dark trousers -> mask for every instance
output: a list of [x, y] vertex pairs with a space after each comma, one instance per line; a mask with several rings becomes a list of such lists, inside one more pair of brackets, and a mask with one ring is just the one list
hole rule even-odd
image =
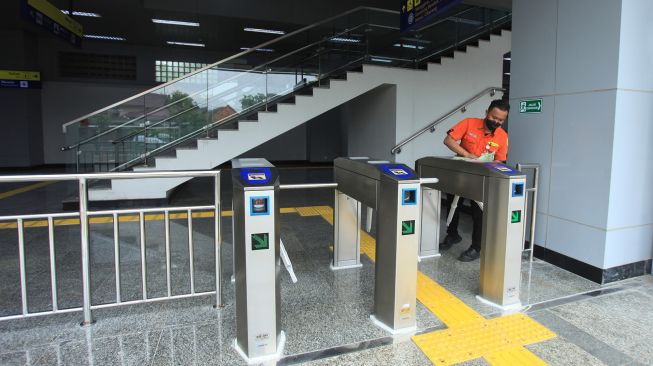
[[[476, 202], [473, 200], [469, 200], [471, 207], [471, 213], [473, 222], [472, 241], [471, 247], [480, 252], [481, 246], [482, 224], [482, 218], [483, 212]], [[460, 209], [465, 199], [461, 197], [459, 197], [458, 205], [451, 222], [447, 228], [447, 234], [458, 234], [458, 226]], [[453, 201], [454, 195], [448, 193], [446, 202], [448, 208], [447, 213], [451, 209], [451, 205]]]

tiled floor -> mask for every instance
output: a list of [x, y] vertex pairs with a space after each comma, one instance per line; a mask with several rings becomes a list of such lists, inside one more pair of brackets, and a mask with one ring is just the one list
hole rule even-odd
[[[82, 316], [79, 312], [34, 318], [0, 321], [0, 365], [245, 365], [232, 346], [235, 333], [234, 287], [229, 280], [232, 272], [231, 219], [225, 216], [222, 221], [224, 239], [223, 268], [225, 307], [213, 309], [214, 296], [100, 309], [93, 312], [96, 323], [88, 327], [79, 327]], [[281, 234], [299, 281], [294, 285], [285, 271], [281, 272], [281, 320], [287, 339], [284, 357], [278, 364], [341, 365], [427, 365], [431, 362], [408, 337], [393, 338], [369, 321], [373, 306], [374, 263], [362, 257], [363, 268], [333, 272], [329, 268], [333, 227], [319, 216], [301, 217], [295, 213], [281, 214]], [[545, 362], [555, 365], [616, 365], [653, 364], [653, 279], [650, 275], [601, 286], [541, 261], [534, 260], [530, 285], [527, 260], [523, 265], [521, 298], [525, 313], [559, 335], [554, 339], [526, 347]], [[461, 263], [455, 259], [466, 247], [471, 235], [462, 232], [464, 240], [438, 258], [421, 261], [419, 269], [486, 318], [500, 316], [496, 309], [480, 303], [475, 297], [478, 292], [479, 262]], [[81, 285], [78, 228], [73, 225], [55, 229], [59, 307], [79, 306]], [[47, 228], [31, 228], [25, 230], [29, 311], [50, 309], [51, 301], [47, 238]], [[113, 233], [111, 224], [95, 224], [92, 230], [92, 303], [114, 302], [116, 296], [113, 256]], [[0, 315], [17, 314], [20, 310], [20, 289], [18, 285], [16, 230], [0, 230]], [[121, 250], [122, 300], [137, 299], [141, 294], [139, 231], [137, 222], [120, 225]], [[213, 284], [213, 231], [211, 219], [193, 219], [195, 291], [211, 291]], [[146, 224], [147, 239], [148, 297], [166, 294], [165, 253], [162, 245], [163, 223], [155, 220]], [[172, 294], [188, 293], [190, 286], [186, 220], [173, 220], [171, 230]], [[23, 194], [0, 200], [0, 212], [59, 212], [63, 182], [34, 190], [36, 198]], [[281, 198], [281, 207], [332, 205], [333, 191], [283, 191]], [[282, 184], [332, 181], [331, 169], [287, 169], [282, 170]], [[203, 204], [210, 199], [201, 193], [210, 191], [209, 182], [198, 180], [190, 183], [173, 198], [173, 204]], [[418, 332], [437, 331], [446, 326], [418, 302], [417, 315]], [[229, 177], [226, 173], [223, 182], [223, 208], [230, 208]], [[480, 358], [463, 363], [467, 365], [486, 365], [486, 360]], [[468, 216], [462, 215], [461, 228], [470, 228]], [[3, 192], [14, 188], [0, 187]]]

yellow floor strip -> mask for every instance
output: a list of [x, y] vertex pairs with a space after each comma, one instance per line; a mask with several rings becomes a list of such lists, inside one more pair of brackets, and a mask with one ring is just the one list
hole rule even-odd
[[33, 190], [49, 185], [56, 183], [56, 181], [48, 181], [44, 182], [41, 182], [29, 185], [19, 188], [11, 190], [6, 192], [0, 193], [0, 199], [4, 199], [13, 196]]
[[417, 289], [417, 299], [435, 315], [449, 327], [453, 327], [472, 322], [478, 322], [485, 319], [477, 313], [463, 302], [435, 282], [423, 273], [418, 272]]
[[526, 315], [519, 313], [488, 320], [484, 320], [477, 322], [470, 322], [444, 330], [425, 334], [413, 337], [413, 340], [433, 363], [437, 365], [450, 365], [481, 357], [493, 357], [497, 364], [502, 365], [512, 364], [505, 361], [516, 357], [532, 359], [534, 361], [542, 362], [539, 358], [526, 350], [530, 355], [524, 357], [521, 352], [516, 352], [515, 347], [539, 342], [556, 337], [556, 335]]
[[486, 354], [484, 357], [490, 365], [497, 366], [503, 366], [542, 365], [547, 365], [547, 363], [540, 359], [524, 347], [520, 346], [515, 346], [496, 353]]
[[[540, 365], [547, 364], [522, 346], [535, 343], [556, 337], [557, 335], [524, 314], [519, 313], [493, 319], [487, 320], [422, 272], [418, 272], [417, 289], [417, 299], [450, 328], [413, 337], [413, 340], [435, 365], [449, 365], [466, 361], [484, 356], [491, 364], [499, 366], [508, 365]], [[366, 255], [375, 262], [376, 248], [375, 239], [361, 229], [361, 253]], [[328, 206], [319, 206], [314, 209], [328, 222], [333, 225], [333, 209]]]
[[298, 207], [297, 209], [296, 207], [296, 211], [300, 216], [304, 217], [309, 216], [318, 216], [321, 214], [313, 207]]

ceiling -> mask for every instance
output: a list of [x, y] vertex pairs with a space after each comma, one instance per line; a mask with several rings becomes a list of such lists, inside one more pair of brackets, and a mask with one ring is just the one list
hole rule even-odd
[[[241, 47], [250, 47], [272, 39], [277, 35], [243, 32], [243, 26], [261, 28], [276, 29], [289, 32], [338, 14], [359, 6], [366, 6], [385, 9], [398, 10], [398, 0], [350, 0], [314, 1], [292, 0], [254, 0], [235, 2], [208, 0], [61, 0], [48, 0], [59, 9], [72, 9], [77, 11], [94, 12], [100, 14], [101, 18], [74, 17], [84, 28], [84, 34], [125, 37], [125, 44], [167, 47], [188, 47], [167, 45], [166, 41], [201, 43], [206, 44], [207, 50], [235, 53], [239, 52]], [[0, 0], [0, 10], [3, 17], [0, 28], [22, 29], [48, 37], [47, 32], [21, 19], [19, 13], [19, 0]], [[462, 3], [504, 10], [511, 8], [511, 0], [469, 0]], [[200, 27], [156, 24], [152, 23], [151, 18], [182, 20], [200, 23]], [[86, 39], [82, 42], [111, 42]]]

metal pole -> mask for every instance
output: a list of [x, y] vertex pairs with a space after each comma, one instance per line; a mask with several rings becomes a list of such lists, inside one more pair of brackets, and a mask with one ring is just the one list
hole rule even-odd
[[121, 295], [121, 286], [120, 263], [120, 258], [119, 235], [119, 218], [117, 213], [113, 213], [114, 233], [114, 257], [115, 277], [116, 301], [118, 304], [122, 302]]
[[53, 219], [50, 215], [48, 218], [48, 231], [49, 243], [50, 261], [51, 283], [52, 308], [53, 312], [58, 310], [57, 287], [55, 258], [54, 237]]
[[84, 321], [80, 324], [83, 326], [87, 326], [93, 323], [93, 320], [91, 310], [90, 287], [90, 267], [89, 263], [90, 259], [89, 250], [89, 241], [88, 210], [88, 190], [86, 178], [79, 178], [79, 208], [80, 230], [82, 265], [83, 304]]
[[146, 271], [147, 267], [146, 258], [146, 243], [145, 232], [144, 217], [144, 213], [140, 211], [139, 216], [140, 237], [141, 255], [141, 264], [142, 286], [142, 296], [143, 300], [147, 300], [147, 282]]
[[214, 183], [215, 217], [215, 268], [216, 290], [216, 303], [215, 307], [219, 308], [224, 306], [222, 295], [222, 270], [221, 266], [222, 258], [221, 244], [222, 240], [221, 231], [221, 226], [220, 183], [220, 170], [215, 174]]
[[171, 262], [170, 243], [169, 210], [164, 211], [165, 239], [166, 264], [166, 274], [167, 292], [167, 296], [170, 297], [171, 295]]
[[530, 246], [531, 246], [530, 261], [532, 262], [534, 254], [534, 248], [535, 244], [534, 242], [535, 236], [534, 236], [536, 224], [537, 204], [538, 185], [539, 179], [539, 166], [535, 166], [534, 169], [533, 197], [533, 204], [531, 225], [531, 229], [529, 238]]
[[28, 314], [27, 297], [27, 292], [26, 288], [27, 284], [26, 279], [26, 264], [25, 259], [24, 236], [24, 228], [22, 218], [17, 220], [18, 235], [19, 263], [20, 279], [21, 291], [22, 313], [24, 315]]
[[190, 288], [191, 294], [195, 294], [194, 281], [194, 253], [193, 236], [192, 213], [191, 209], [188, 209], [187, 212], [188, 234], [188, 238], [189, 260], [190, 282]]

